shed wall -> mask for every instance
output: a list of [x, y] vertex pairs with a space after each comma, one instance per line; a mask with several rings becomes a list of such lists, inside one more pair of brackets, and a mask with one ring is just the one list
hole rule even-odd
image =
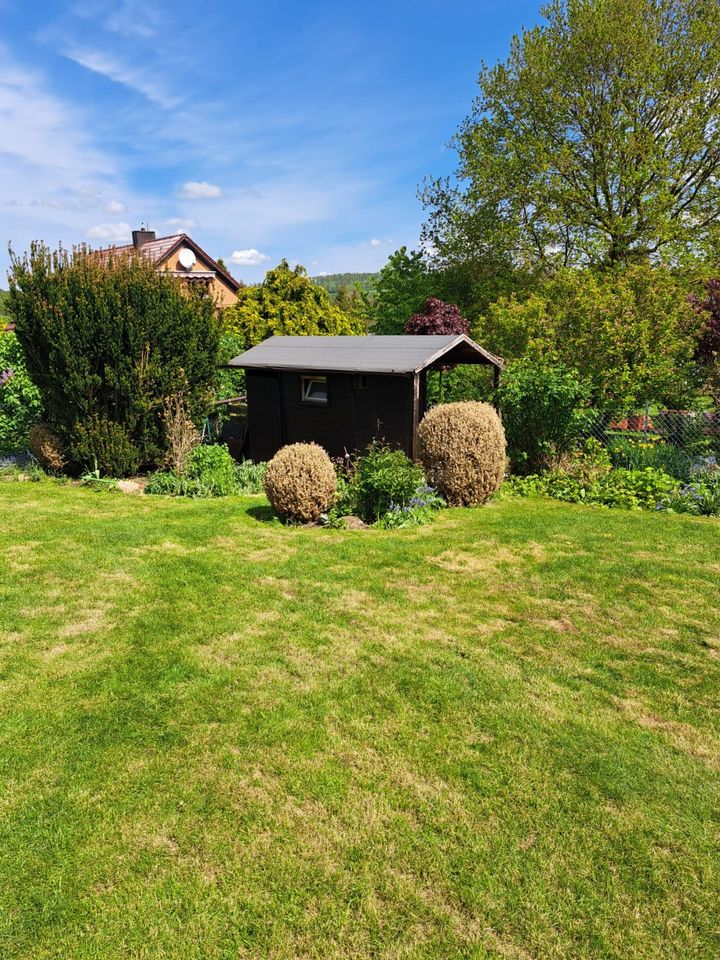
[[412, 455], [413, 439], [413, 376], [368, 375], [362, 380], [354, 375], [329, 371], [323, 374], [328, 379], [328, 405], [302, 402], [301, 373], [248, 370], [246, 382], [251, 456], [257, 461], [270, 459], [282, 445], [299, 442], [315, 442], [324, 447], [332, 457], [341, 456], [347, 451], [364, 450], [373, 439], [377, 438]]

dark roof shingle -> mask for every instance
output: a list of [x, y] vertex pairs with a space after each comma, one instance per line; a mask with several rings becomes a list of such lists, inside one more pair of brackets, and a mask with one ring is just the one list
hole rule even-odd
[[448, 363], [492, 364], [501, 368], [502, 360], [485, 350], [465, 335], [433, 336], [414, 335], [390, 336], [273, 336], [230, 361], [230, 366], [254, 369], [268, 369], [396, 374], [409, 374], [418, 372], [443, 358]]

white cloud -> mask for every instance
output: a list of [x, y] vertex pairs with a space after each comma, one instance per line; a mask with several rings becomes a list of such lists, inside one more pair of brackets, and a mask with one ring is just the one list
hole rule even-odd
[[189, 181], [184, 183], [180, 191], [180, 196], [189, 199], [212, 199], [222, 197], [222, 190], [218, 185], [212, 184], [205, 181], [200, 182], [194, 181]]
[[258, 266], [270, 260], [269, 256], [260, 252], [257, 249], [251, 248], [243, 250], [237, 250], [233, 252], [229, 259], [230, 263], [241, 266]]
[[370, 240], [370, 246], [376, 248], [381, 246], [382, 245], [382, 241], [380, 239], [374, 238]]
[[196, 227], [197, 223], [193, 218], [186, 218], [174, 217], [166, 220], [165, 223], [169, 226], [184, 231], [188, 231]]
[[125, 212], [126, 208], [124, 203], [116, 200], [112, 200], [106, 205], [105, 210], [110, 213], [117, 214]]
[[71, 48], [63, 51], [65, 57], [87, 69], [138, 93], [157, 105], [165, 109], [170, 109], [177, 106], [179, 102], [178, 98], [169, 93], [157, 80], [157, 75], [140, 66], [122, 63], [105, 52]]
[[131, 228], [129, 224], [125, 222], [118, 222], [116, 223], [108, 223], [98, 224], [90, 228], [87, 232], [87, 236], [91, 239], [113, 242], [129, 241], [131, 237]]

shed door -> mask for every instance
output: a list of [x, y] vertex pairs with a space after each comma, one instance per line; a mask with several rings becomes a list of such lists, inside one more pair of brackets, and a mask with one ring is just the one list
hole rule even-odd
[[283, 445], [282, 413], [280, 383], [277, 374], [261, 374], [248, 372], [247, 383], [250, 449], [253, 460], [257, 462], [270, 460]]

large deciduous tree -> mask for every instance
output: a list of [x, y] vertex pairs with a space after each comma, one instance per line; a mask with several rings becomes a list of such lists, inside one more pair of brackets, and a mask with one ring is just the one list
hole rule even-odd
[[715, 0], [554, 0], [542, 10], [547, 22], [513, 38], [509, 59], [493, 67], [484, 66], [479, 77], [480, 94], [454, 141], [460, 159], [457, 182], [435, 181], [426, 185], [424, 199], [431, 212], [425, 235], [448, 263], [508, 253], [518, 265], [617, 265], [652, 257], [672, 261], [718, 249], [720, 210], [720, 4]]
[[224, 311], [226, 330], [239, 336], [246, 346], [250, 347], [273, 335], [338, 335], [359, 334], [364, 332], [359, 317], [346, 313], [332, 303], [326, 290], [311, 281], [301, 265], [291, 268], [284, 259], [277, 267], [268, 271], [263, 284], [241, 288], [236, 303]]
[[705, 392], [720, 406], [720, 279], [713, 279], [708, 282], [705, 295], [701, 297], [692, 297], [692, 303], [701, 321], [696, 351], [696, 357], [705, 379]]

